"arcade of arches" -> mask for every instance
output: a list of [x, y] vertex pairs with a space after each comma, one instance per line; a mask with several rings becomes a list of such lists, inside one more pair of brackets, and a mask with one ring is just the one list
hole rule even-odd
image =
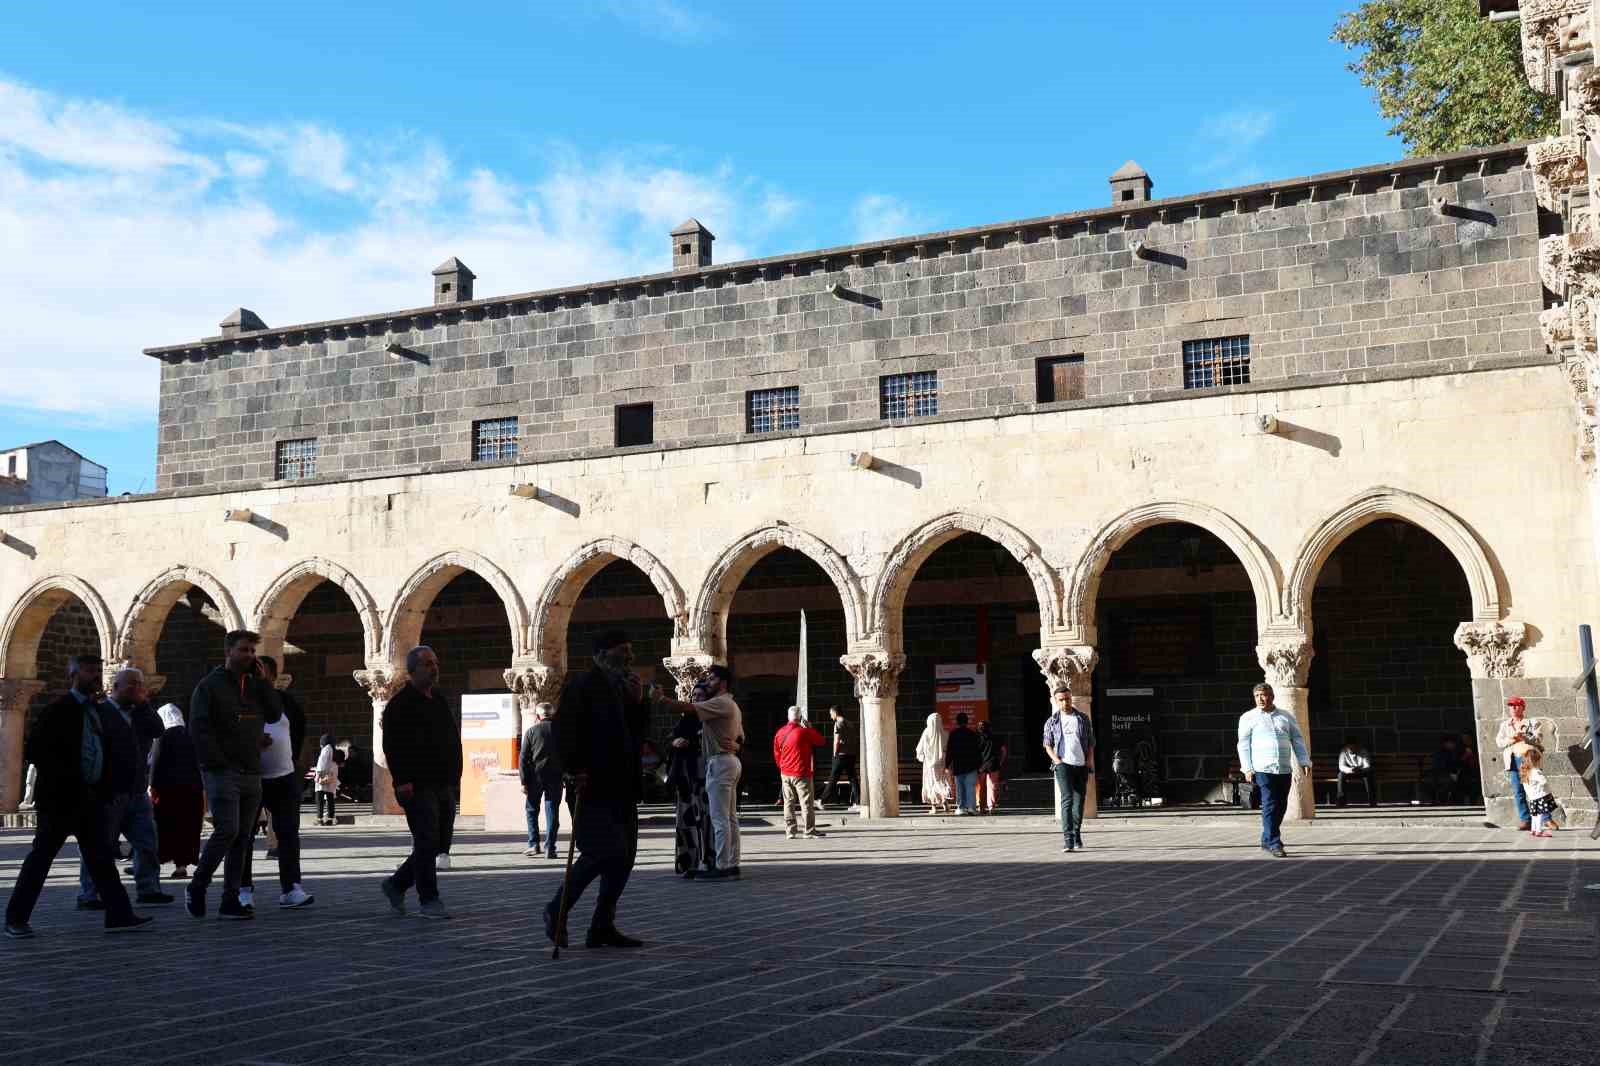
[[[784, 525], [765, 527], [730, 546], [691, 594], [648, 550], [626, 542], [595, 542], [569, 559], [540, 590], [519, 587], [487, 560], [457, 552], [435, 559], [407, 580], [388, 612], [381, 612], [357, 575], [319, 559], [303, 563], [275, 580], [247, 618], [216, 579], [181, 567], [141, 595], [118, 625], [93, 588], [75, 579], [45, 581], [6, 615], [0, 693], [5, 715], [0, 811], [17, 807], [23, 722], [63, 688], [66, 657], [80, 647], [102, 649], [109, 666], [139, 664], [181, 709], [198, 678], [220, 659], [222, 632], [241, 623], [258, 628], [309, 712], [309, 734], [332, 733], [376, 752], [381, 708], [403, 679], [403, 651], [418, 640], [438, 649], [450, 694], [514, 692], [525, 715], [535, 700], [554, 698], [567, 671], [585, 667], [597, 631], [620, 626], [632, 635], [639, 671], [683, 693], [713, 661], [731, 664], [747, 721], [747, 790], [758, 803], [777, 795], [769, 742], [790, 702], [804, 702], [820, 722], [831, 705], [862, 719], [867, 816], [892, 816], [917, 790], [911, 755], [925, 717], [940, 708], [938, 667], [955, 666], [984, 679], [986, 718], [1009, 746], [1008, 770], [1019, 802], [1043, 805], [1049, 794], [1039, 739], [1052, 682], [1067, 683], [1095, 719], [1102, 752], [1122, 751], [1128, 759], [1101, 758], [1097, 783], [1101, 805], [1154, 795], [1179, 804], [1225, 801], [1231, 794], [1236, 720], [1264, 675], [1308, 731], [1320, 772], [1331, 770], [1338, 747], [1352, 737], [1382, 757], [1418, 764], [1449, 734], [1483, 749], [1492, 726], [1473, 685], [1514, 677], [1525, 633], [1521, 624], [1485, 616], [1486, 563], [1473, 573], [1459, 530], [1432, 530], [1376, 506], [1309, 540], [1287, 575], [1241, 527], [1199, 508], [1144, 509], [1107, 530], [1082, 559], [1051, 567], [1028, 535], [993, 519], [958, 513], [918, 527], [868, 581], [828, 544]], [[1299, 787], [1293, 813], [1308, 817], [1327, 789], [1314, 783]], [[1414, 781], [1379, 782], [1384, 801], [1413, 799]], [[391, 803], [380, 758], [371, 781], [379, 810]], [[797, 692], [804, 615], [805, 692]]]

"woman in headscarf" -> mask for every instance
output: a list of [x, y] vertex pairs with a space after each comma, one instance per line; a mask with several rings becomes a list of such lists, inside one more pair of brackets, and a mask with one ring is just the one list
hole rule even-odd
[[184, 722], [182, 713], [175, 704], [169, 703], [160, 708], [159, 715], [167, 729], [152, 745], [150, 788], [156, 819], [160, 863], [174, 863], [174, 878], [188, 878], [187, 868], [198, 862], [204, 805], [203, 784], [196, 748]]
[[931, 807], [930, 813], [943, 813], [951, 802], [952, 784], [945, 768], [946, 736], [940, 716], [935, 712], [927, 717], [924, 731], [919, 739], [915, 753], [922, 766], [922, 800]]
[[713, 864], [714, 848], [701, 744], [701, 722], [694, 713], [682, 716], [672, 731], [668, 749], [667, 787], [675, 802], [675, 873], [691, 880]]

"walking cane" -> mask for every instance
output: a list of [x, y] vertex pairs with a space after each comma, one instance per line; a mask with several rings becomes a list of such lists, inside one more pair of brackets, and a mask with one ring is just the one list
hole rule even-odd
[[569, 842], [564, 875], [560, 907], [554, 929], [555, 934], [552, 955], [553, 960], [559, 959], [561, 941], [566, 932], [571, 873], [574, 859], [576, 835], [581, 806], [582, 790], [574, 786], [572, 812], [572, 826], [569, 832]]

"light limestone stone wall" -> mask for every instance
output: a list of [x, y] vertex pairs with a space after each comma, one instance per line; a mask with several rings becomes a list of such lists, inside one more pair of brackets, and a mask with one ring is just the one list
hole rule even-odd
[[[1291, 688], [1310, 660], [1293, 653], [1316, 623], [1293, 588], [1348, 531], [1389, 514], [1424, 524], [1456, 553], [1474, 590], [1473, 675], [1568, 678], [1576, 673], [1576, 624], [1592, 617], [1596, 586], [1591, 524], [1566, 378], [1556, 365], [933, 424], [543, 464], [0, 513], [7, 540], [0, 575], [1, 804], [15, 802], [21, 723], [5, 692], [35, 679], [31, 641], [65, 590], [84, 598], [101, 623], [107, 661], [130, 660], [159, 675], [154, 649], [162, 614], [185, 583], [202, 584], [226, 615], [262, 629], [273, 652], [300, 597], [324, 577], [344, 585], [367, 625], [367, 684], [378, 708], [403, 676], [398, 666], [434, 593], [463, 568], [480, 572], [506, 600], [516, 655], [506, 682], [529, 699], [560, 677], [566, 613], [588, 576], [613, 555], [631, 558], [649, 573], [675, 621], [673, 671], [682, 679], [726, 653], [722, 637], [731, 593], [755, 559], [781, 545], [814, 557], [842, 590], [856, 675], [879, 720], [865, 722], [874, 813], [893, 813], [893, 683], [901, 650], [897, 599], [917, 564], [941, 542], [970, 529], [1002, 542], [1025, 564], [1040, 600], [1042, 664], [1071, 659], [1048, 652], [1093, 646], [1093, 587], [1111, 551], [1144, 525], [1175, 519], [1208, 526], [1236, 551], [1256, 586], [1264, 672]], [[509, 495], [515, 482], [538, 486], [533, 500]], [[873, 469], [852, 467], [853, 454], [872, 454]], [[225, 512], [245, 509], [251, 521], [225, 521]], [[889, 744], [877, 737], [887, 714]]]

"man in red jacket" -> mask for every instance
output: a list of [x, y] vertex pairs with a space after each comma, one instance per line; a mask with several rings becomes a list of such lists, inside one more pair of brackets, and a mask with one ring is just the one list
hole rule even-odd
[[825, 744], [825, 738], [808, 724], [800, 721], [800, 708], [792, 705], [788, 710], [788, 723], [775, 734], [773, 745], [774, 758], [782, 776], [782, 789], [786, 838], [793, 839], [797, 836], [796, 804], [804, 813], [804, 836], [809, 839], [821, 836], [815, 829], [815, 807], [813, 802], [814, 748]]

